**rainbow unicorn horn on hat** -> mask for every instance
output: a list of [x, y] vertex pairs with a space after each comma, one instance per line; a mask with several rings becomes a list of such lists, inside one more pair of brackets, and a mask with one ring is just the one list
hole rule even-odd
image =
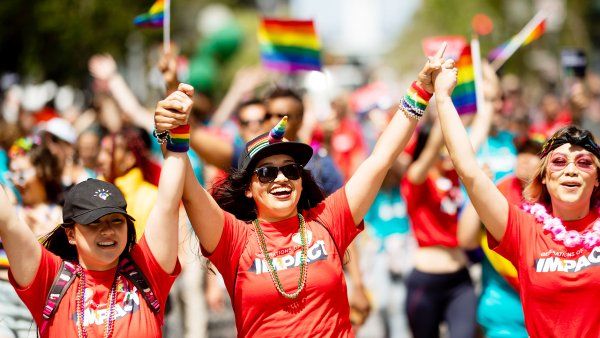
[[281, 120], [269, 133], [269, 142], [270, 144], [282, 142], [285, 131], [285, 130], [287, 126], [288, 117], [284, 116]]

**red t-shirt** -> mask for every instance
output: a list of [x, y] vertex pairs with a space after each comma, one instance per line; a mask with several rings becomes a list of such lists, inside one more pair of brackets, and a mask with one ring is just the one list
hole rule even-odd
[[[524, 311], [526, 328], [532, 338], [598, 338], [600, 334], [600, 307], [597, 303], [600, 299], [600, 245], [591, 250], [580, 248], [569, 249], [553, 240], [550, 234], [544, 231], [541, 224], [537, 222], [533, 216], [514, 205], [510, 205], [506, 232], [500, 244], [488, 233], [489, 246], [511, 261], [517, 267], [520, 284], [520, 294]], [[594, 210], [579, 221], [562, 221], [567, 229], [581, 232], [591, 228], [598, 215]]]
[[[350, 321], [346, 286], [342, 268], [343, 256], [348, 245], [363, 228], [363, 223], [355, 226], [343, 187], [315, 207], [303, 213], [307, 230], [308, 260], [307, 280], [304, 289], [296, 299], [287, 299], [278, 293], [262, 255], [253, 225], [236, 219], [233, 215], [226, 213], [223, 232], [215, 250], [211, 255], [204, 253], [222, 274], [234, 308], [238, 333], [242, 337], [353, 337]], [[268, 249], [284, 289], [289, 293], [297, 291], [301, 250], [298, 217], [294, 217], [274, 223], [261, 223]]]
[[500, 191], [505, 197], [509, 203], [514, 205], [521, 206], [524, 201], [523, 194], [523, 186], [521, 182], [517, 177], [513, 175], [509, 175], [498, 182], [497, 187]]
[[[162, 337], [161, 327], [163, 320], [166, 300], [170, 289], [181, 268], [178, 262], [173, 274], [167, 274], [160, 266], [150, 251], [144, 237], [131, 250], [131, 257], [144, 274], [161, 305], [161, 312], [155, 315], [147, 304], [142, 295], [132, 283], [122, 275], [117, 285], [114, 330], [113, 337], [141, 338], [152, 337]], [[85, 317], [85, 325], [89, 335], [93, 337], [103, 337], [107, 318], [109, 293], [113, 283], [116, 268], [105, 271], [94, 271], [86, 270]], [[42, 247], [42, 256], [40, 265], [32, 283], [25, 287], [18, 286], [10, 273], [9, 278], [17, 293], [32, 314], [39, 328], [43, 322], [42, 315], [49, 290], [59, 270], [62, 259]], [[76, 277], [67, 291], [50, 321], [43, 337], [77, 337], [76, 319], [77, 315], [76, 308], [77, 286], [80, 278]]]
[[406, 178], [401, 181], [401, 190], [407, 205], [407, 210], [415, 236], [420, 247], [434, 246], [439, 245], [452, 248], [458, 246], [457, 231], [457, 215], [459, 206], [462, 204], [462, 195], [460, 188], [458, 176], [455, 171], [451, 171], [445, 177], [441, 177], [434, 181], [429, 175], [421, 185], [415, 185]]

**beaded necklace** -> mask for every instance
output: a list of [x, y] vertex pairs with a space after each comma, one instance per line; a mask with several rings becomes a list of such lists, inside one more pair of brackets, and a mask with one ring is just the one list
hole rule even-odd
[[567, 230], [559, 218], [549, 215], [544, 206], [538, 203], [534, 204], [529, 204], [523, 204], [522, 209], [534, 216], [537, 221], [543, 224], [543, 230], [550, 232], [554, 241], [562, 244], [569, 248], [575, 248], [583, 245], [585, 248], [590, 250], [600, 243], [600, 219], [597, 219], [594, 223], [591, 230], [586, 230], [581, 233], [574, 230]]
[[305, 222], [303, 216], [298, 213], [298, 217], [300, 225], [299, 229], [301, 241], [300, 272], [297, 290], [291, 294], [286, 292], [283, 287], [273, 263], [272, 259], [268, 253], [264, 234], [257, 218], [253, 222], [256, 229], [257, 235], [257, 240], [267, 264], [270, 275], [278, 292], [283, 296], [289, 299], [296, 299], [304, 287], [306, 282], [307, 268], [307, 246], [306, 239]]
[[[79, 275], [80, 279], [77, 289], [76, 307], [77, 317], [77, 330], [78, 338], [87, 338], [88, 336], [87, 330], [84, 325], [85, 321], [85, 286], [86, 276], [85, 272], [81, 266], [78, 266], [77, 274]], [[109, 295], [108, 304], [109, 302], [108, 316], [104, 332], [104, 338], [110, 338], [114, 330], [115, 311], [116, 299], [116, 289], [121, 277], [117, 270]]]

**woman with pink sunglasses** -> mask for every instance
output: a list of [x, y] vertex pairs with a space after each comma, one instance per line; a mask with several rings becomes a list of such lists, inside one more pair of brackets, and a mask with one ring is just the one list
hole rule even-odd
[[600, 296], [600, 225], [598, 205], [600, 198], [599, 180], [600, 148], [589, 131], [573, 126], [566, 127], [558, 131], [546, 142], [540, 155], [541, 160], [533, 178], [523, 191], [527, 202], [521, 206], [510, 205], [477, 163], [466, 133], [450, 97], [456, 83], [457, 69], [449, 66], [438, 73], [434, 84], [436, 100], [445, 141], [455, 167], [482, 221], [488, 230], [489, 246], [511, 261], [518, 270], [526, 327], [530, 337], [597, 338], [600, 334], [600, 308], [596, 305]]

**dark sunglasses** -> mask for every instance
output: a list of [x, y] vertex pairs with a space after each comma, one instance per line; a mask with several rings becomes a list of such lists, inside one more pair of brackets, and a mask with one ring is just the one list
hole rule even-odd
[[245, 120], [239, 119], [240, 126], [245, 127], [246, 127], [253, 123], [258, 124], [262, 124], [267, 120], [270, 118], [267, 116], [264, 117], [266, 118], [254, 120]]
[[292, 164], [287, 164], [280, 167], [272, 166], [265, 166], [257, 168], [253, 171], [257, 174], [258, 180], [262, 183], [269, 183], [274, 181], [277, 177], [280, 171], [282, 172], [285, 177], [291, 180], [296, 180], [300, 178], [303, 166], [295, 163], [290, 163]]

